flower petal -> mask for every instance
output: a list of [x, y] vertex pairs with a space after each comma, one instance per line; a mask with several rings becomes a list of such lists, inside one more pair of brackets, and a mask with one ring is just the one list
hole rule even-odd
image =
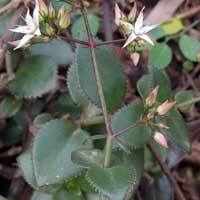
[[131, 43], [137, 38], [137, 34], [136, 36], [134, 32], [132, 32], [130, 36], [128, 38], [126, 42], [123, 47], [124, 48]]
[[30, 14], [30, 10], [28, 8], [27, 13], [25, 19], [26, 24], [31, 27], [35, 26], [34, 25], [33, 19]]
[[148, 26], [145, 26], [141, 28], [140, 32], [143, 34], [147, 33], [157, 27], [159, 25], [152, 25]]
[[142, 29], [144, 17], [143, 13], [144, 7], [143, 7], [138, 16], [135, 23], [135, 33], [138, 34], [139, 34], [141, 27]]
[[154, 44], [150, 37], [148, 35], [144, 34], [143, 34], [139, 36], [140, 38], [146, 41], [152, 45], [153, 47], [154, 45]]
[[39, 27], [39, 4], [38, 0], [35, 0], [36, 4], [35, 2], [35, 7], [33, 13], [33, 21], [34, 21], [36, 26]]
[[19, 44], [14, 50], [18, 49], [25, 45], [30, 39], [34, 37], [35, 36], [31, 34], [27, 34], [20, 40]]
[[29, 26], [18, 26], [18, 27], [13, 29], [9, 29], [10, 31], [19, 33], [28, 34], [32, 32], [34, 30], [31, 30]]

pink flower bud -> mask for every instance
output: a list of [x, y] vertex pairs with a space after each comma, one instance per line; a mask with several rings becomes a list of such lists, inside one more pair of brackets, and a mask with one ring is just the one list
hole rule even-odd
[[131, 59], [134, 65], [137, 66], [140, 58], [140, 54], [136, 52], [134, 54], [133, 52], [130, 56]]
[[167, 113], [175, 104], [176, 102], [175, 101], [171, 102], [169, 102], [168, 100], [166, 101], [159, 106], [158, 105], [157, 111], [159, 115], [163, 115]]
[[157, 96], [158, 92], [159, 86], [156, 86], [149, 95], [146, 99], [145, 103], [145, 107], [151, 107], [156, 101]]
[[167, 140], [166, 139], [163, 135], [163, 134], [159, 132], [155, 132], [154, 136], [154, 140], [158, 143], [165, 148], [168, 148]]
[[135, 1], [134, 5], [131, 10], [128, 16], [128, 21], [132, 23], [134, 22], [136, 17], [137, 11], [137, 6]]
[[126, 18], [124, 14], [120, 9], [118, 5], [119, 4], [115, 4], [115, 23], [118, 27], [120, 24], [120, 20], [125, 19]]

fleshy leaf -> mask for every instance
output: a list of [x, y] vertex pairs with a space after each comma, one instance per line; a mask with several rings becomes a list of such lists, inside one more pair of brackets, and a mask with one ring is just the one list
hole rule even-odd
[[65, 42], [60, 40], [55, 39], [48, 43], [42, 43], [36, 44], [32, 46], [28, 49], [31, 55], [46, 55], [51, 57], [53, 61], [59, 65], [66, 65], [72, 62], [73, 58], [73, 53], [71, 48], [69, 44]]
[[111, 200], [123, 200], [127, 195], [129, 191], [133, 186], [135, 184], [136, 176], [135, 169], [132, 168], [127, 165], [120, 165], [109, 168], [90, 168], [87, 173], [86, 177], [88, 181], [91, 185], [93, 187], [100, 193], [104, 195], [110, 199]]
[[11, 98], [8, 97], [8, 98], [3, 99], [0, 104], [0, 117], [5, 118], [14, 116], [21, 108], [22, 106], [22, 102], [23, 104], [22, 100], [18, 100]]
[[80, 166], [88, 168], [91, 167], [101, 167], [103, 164], [104, 158], [104, 154], [101, 150], [95, 149], [79, 149], [81, 150], [77, 150], [73, 152], [72, 151], [71, 158], [73, 163]]
[[197, 61], [197, 57], [200, 51], [200, 42], [196, 39], [195, 38], [188, 35], [182, 35], [179, 41], [179, 46], [184, 56], [188, 59], [192, 61]]
[[14, 79], [9, 83], [8, 87], [10, 91], [18, 96], [23, 97], [31, 98], [32, 97], [37, 97], [42, 95], [56, 88], [56, 83], [57, 65], [52, 61], [50, 57], [44, 56], [32, 56], [34, 57], [29, 57], [28, 59], [21, 63], [16, 73], [15, 79]]
[[[144, 107], [141, 105], [131, 105], [124, 107], [116, 113], [114, 117], [111, 122], [112, 129], [114, 133], [116, 133], [121, 130], [133, 124], [140, 119], [144, 111]], [[142, 124], [130, 129], [122, 134], [123, 135], [117, 136], [121, 139], [129, 145], [131, 146], [129, 147], [139, 147], [144, 146], [151, 135], [151, 131], [146, 125]]]
[[83, 141], [89, 137], [87, 133], [81, 129], [77, 129], [76, 125], [73, 122], [62, 119], [58, 120], [53, 120], [43, 126], [39, 131], [34, 139], [33, 148], [33, 164], [37, 182], [39, 186], [53, 184], [62, 182], [71, 178], [77, 175], [81, 172], [81, 168], [75, 165], [71, 161], [71, 153], [75, 150], [79, 148], [91, 148], [91, 144], [87, 143], [86, 145], [82, 146]]
[[172, 52], [170, 48], [167, 44], [163, 43], [159, 43], [155, 45], [150, 52], [149, 57], [149, 64], [153, 67], [157, 68], [162, 69], [168, 66], [172, 59]]
[[150, 71], [148, 75], [144, 75], [137, 83], [137, 88], [140, 95], [143, 99], [146, 99], [152, 90], [157, 86], [159, 86], [158, 94], [157, 97], [157, 101], [162, 103], [163, 102], [166, 100], [171, 99], [172, 93], [171, 86], [170, 82], [165, 73], [157, 69], [152, 67], [149, 71]]
[[[122, 71], [121, 66], [116, 56], [115, 56], [110, 48], [105, 46], [100, 46], [102, 47], [95, 48], [95, 52], [99, 71], [106, 103], [109, 111], [112, 112], [116, 110], [121, 104], [125, 94], [125, 77]], [[80, 85], [83, 90], [87, 95], [91, 101], [97, 105], [100, 105], [99, 94], [98, 96], [97, 88], [94, 71], [89, 48], [84, 48], [79, 46], [77, 50], [76, 59], [77, 66]]]
[[51, 195], [50, 195], [43, 193], [42, 193], [35, 191], [32, 196], [31, 199], [32, 200], [52, 200], [52, 199]]

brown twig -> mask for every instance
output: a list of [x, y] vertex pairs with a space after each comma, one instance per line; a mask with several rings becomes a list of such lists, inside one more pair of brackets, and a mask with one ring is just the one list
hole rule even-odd
[[193, 8], [192, 8], [189, 10], [176, 16], [176, 17], [180, 19], [184, 19], [190, 17], [191, 17], [199, 13], [200, 11], [200, 5], [197, 6]]
[[163, 171], [170, 181], [173, 187], [178, 200], [186, 200], [180, 188], [175, 179], [170, 171], [170, 170], [167, 165], [163, 162], [158, 153], [154, 147], [149, 141], [147, 145], [149, 149], [160, 166]]

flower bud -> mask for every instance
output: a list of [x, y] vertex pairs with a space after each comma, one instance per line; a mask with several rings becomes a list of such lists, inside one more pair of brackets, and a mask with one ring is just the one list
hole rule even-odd
[[132, 23], [135, 21], [137, 10], [137, 6], [135, 1], [134, 5], [131, 10], [128, 16], [128, 21]]
[[163, 135], [163, 134], [159, 132], [155, 132], [154, 137], [153, 137], [155, 141], [165, 148], [168, 148], [168, 144], [166, 139]]
[[65, 13], [65, 9], [64, 5], [63, 5], [58, 12], [57, 16], [57, 20], [58, 18], [59, 20], [63, 17]]
[[137, 66], [140, 58], [140, 54], [136, 52], [132, 53], [130, 56], [132, 61], [135, 66]]
[[155, 124], [158, 128], [163, 129], [169, 129], [170, 127], [164, 124], [160, 123], [156, 124]]
[[176, 103], [175, 101], [171, 102], [168, 102], [168, 100], [166, 101], [159, 106], [158, 105], [157, 111], [159, 115], [163, 115], [167, 113]]
[[46, 23], [45, 26], [45, 28], [47, 35], [51, 37], [55, 35], [55, 32], [53, 28], [50, 24]]
[[145, 107], [152, 107], [153, 105], [156, 101], [157, 96], [158, 92], [159, 86], [156, 86], [146, 99], [145, 102]]
[[48, 15], [48, 17], [51, 19], [55, 19], [56, 15], [55, 8], [54, 10], [53, 6], [51, 2], [50, 4], [48, 12], [49, 10]]
[[153, 112], [149, 112], [147, 115], [147, 119], [150, 120], [151, 120], [155, 117], [155, 113]]
[[40, 13], [42, 19], [43, 18], [48, 16], [48, 9], [44, 1], [45, 0], [38, 0]]
[[115, 4], [115, 23], [118, 27], [120, 24], [120, 20], [122, 20], [126, 18], [124, 14], [120, 9], [118, 5], [119, 4]]
[[66, 28], [70, 25], [70, 20], [71, 22], [70, 18], [70, 14], [69, 16], [68, 12], [65, 11], [63, 16], [59, 19], [59, 25], [61, 29], [65, 29]]
[[137, 42], [140, 47], [144, 47], [145, 43], [144, 40], [138, 40], [138, 42]]

